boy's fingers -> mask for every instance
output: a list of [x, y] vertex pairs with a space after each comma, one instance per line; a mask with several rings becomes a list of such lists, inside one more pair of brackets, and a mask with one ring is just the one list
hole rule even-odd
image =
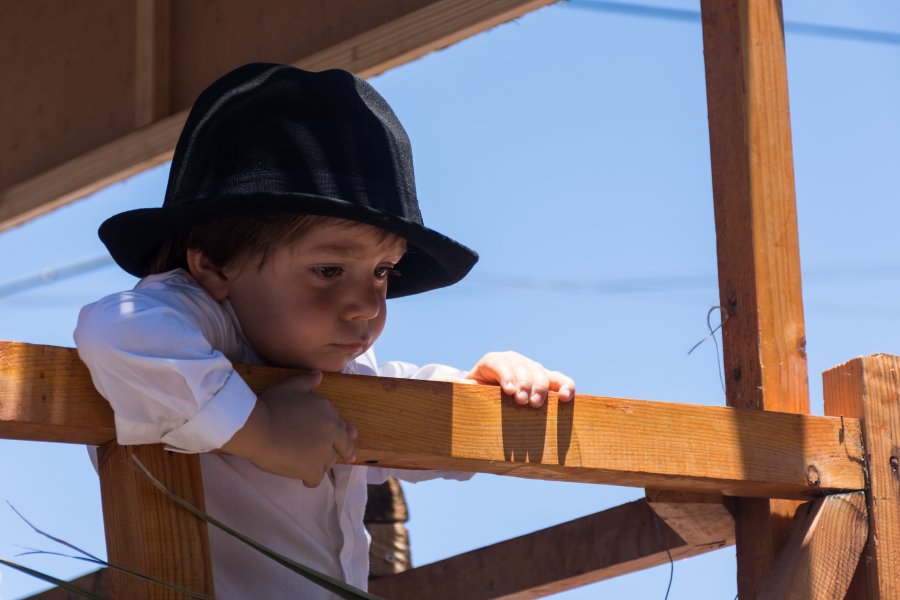
[[324, 477], [324, 471], [317, 478], [311, 479], [306, 479], [302, 480], [303, 485], [308, 488], [314, 488], [318, 487], [321, 483]]
[[296, 385], [301, 393], [309, 393], [321, 383], [323, 375], [321, 371], [311, 371], [292, 378], [294, 385]]
[[515, 398], [517, 402], [522, 405], [526, 405], [531, 402], [533, 379], [532, 371], [524, 364], [518, 364], [515, 369], [515, 382], [517, 390]]
[[[514, 395], [518, 388], [515, 382], [515, 374], [512, 368], [507, 364], [500, 361], [489, 360], [481, 367], [490, 371], [493, 378], [501, 387], [504, 393], [510, 395]], [[480, 380], [487, 380], [485, 372], [479, 372]]]
[[575, 389], [575, 384], [574, 380], [558, 371], [551, 371], [550, 376], [551, 382], [550, 389], [558, 392], [558, 399], [561, 401], [569, 401], [574, 397]]
[[529, 403], [536, 408], [541, 406], [545, 401], [550, 385], [550, 380], [546, 373], [542, 368], [539, 371], [535, 372], [533, 382], [531, 388], [531, 393], [529, 399]]

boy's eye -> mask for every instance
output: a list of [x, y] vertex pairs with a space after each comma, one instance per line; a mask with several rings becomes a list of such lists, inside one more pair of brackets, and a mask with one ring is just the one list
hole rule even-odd
[[376, 268], [374, 273], [377, 280], [385, 280], [391, 277], [395, 277], [400, 276], [400, 272], [396, 268], [392, 266], [381, 266]]
[[312, 269], [315, 274], [320, 277], [324, 279], [329, 279], [334, 277], [342, 273], [343, 269], [337, 266], [321, 266], [319, 267], [315, 267]]

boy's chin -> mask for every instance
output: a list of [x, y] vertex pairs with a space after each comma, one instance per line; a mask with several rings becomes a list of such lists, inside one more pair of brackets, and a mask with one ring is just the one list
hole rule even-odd
[[280, 367], [308, 371], [317, 371], [339, 373], [343, 371], [352, 360], [339, 359], [331, 358], [332, 359], [317, 360], [311, 361], [307, 360], [301, 361], [292, 361], [288, 364], [283, 364], [275, 365]]

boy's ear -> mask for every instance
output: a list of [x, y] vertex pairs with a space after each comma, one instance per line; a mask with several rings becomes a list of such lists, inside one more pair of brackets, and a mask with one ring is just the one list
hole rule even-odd
[[221, 301], [227, 298], [229, 293], [229, 282], [228, 278], [222, 269], [212, 263], [202, 251], [195, 249], [187, 249], [187, 263], [191, 274], [204, 290], [217, 301]]

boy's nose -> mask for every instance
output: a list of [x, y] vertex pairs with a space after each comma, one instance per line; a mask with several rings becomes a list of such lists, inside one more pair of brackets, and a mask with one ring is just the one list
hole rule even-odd
[[342, 316], [347, 320], [366, 320], [373, 319], [378, 316], [381, 310], [381, 297], [382, 293], [377, 286], [369, 282], [364, 284], [358, 284], [351, 287], [345, 297], [342, 309]]

